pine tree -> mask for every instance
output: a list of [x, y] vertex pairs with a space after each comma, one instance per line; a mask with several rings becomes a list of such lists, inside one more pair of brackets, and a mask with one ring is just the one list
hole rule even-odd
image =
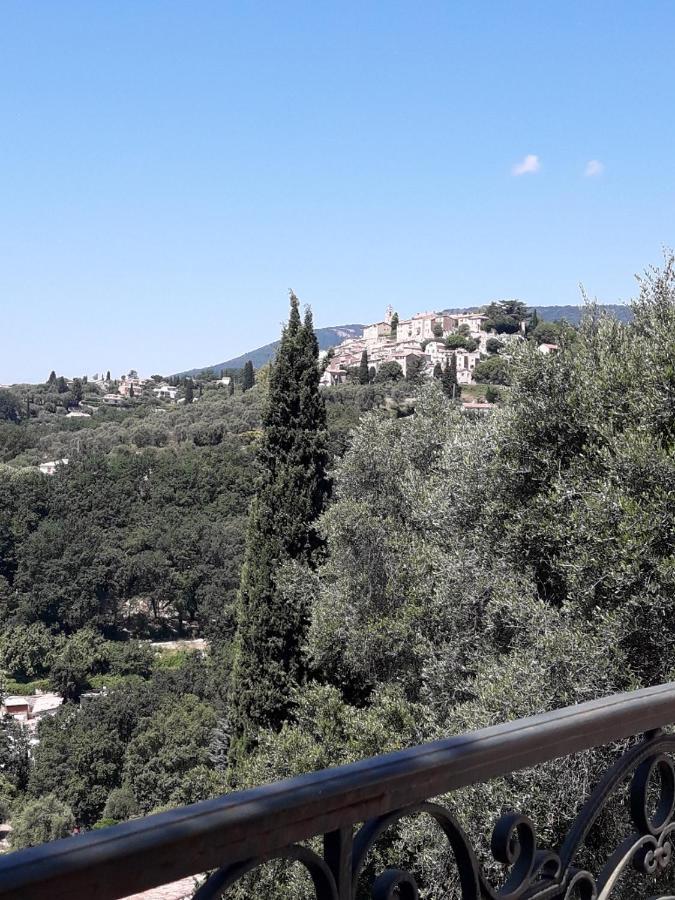
[[312, 566], [321, 542], [313, 524], [323, 509], [328, 495], [326, 409], [319, 387], [318, 347], [309, 310], [301, 323], [297, 298], [291, 293], [289, 322], [284, 329], [276, 358], [270, 370], [267, 401], [263, 418], [263, 435], [258, 453], [261, 477], [257, 494], [251, 506], [237, 608], [237, 630], [230, 693], [234, 758], [248, 750], [254, 743], [260, 727], [279, 728], [287, 716], [292, 688], [303, 677], [301, 652], [307, 625], [307, 611], [301, 602], [282, 597], [277, 586], [277, 576], [283, 563], [295, 560]]
[[242, 390], [245, 392], [254, 386], [254, 368], [251, 360], [248, 360], [245, 364], [243, 371], [242, 382]]
[[186, 404], [191, 404], [194, 399], [194, 388], [193, 384], [192, 379], [188, 378], [185, 382], [185, 386], [184, 390], [185, 394], [185, 400]]
[[365, 348], [362, 353], [361, 359], [358, 371], [358, 380], [360, 385], [368, 384], [370, 379], [369, 375], [368, 356], [367, 351]]
[[438, 379], [442, 378], [443, 371], [440, 363], [438, 362], [434, 365], [433, 374], [433, 378]]
[[107, 370], [106, 377], [106, 382], [110, 382], [111, 378], [111, 375], [110, 370]]
[[54, 370], [52, 370], [47, 381], [47, 384], [51, 386], [55, 384], [57, 380], [57, 378], [56, 374]]
[[129, 399], [134, 398], [134, 389], [133, 382], [130, 386], [129, 395]]
[[234, 384], [234, 379], [235, 378], [231, 377], [228, 386], [228, 396], [233, 396], [235, 391]]
[[399, 316], [398, 312], [394, 312], [391, 318], [390, 323], [390, 334], [393, 339], [396, 339], [397, 335], [397, 330], [399, 322]]

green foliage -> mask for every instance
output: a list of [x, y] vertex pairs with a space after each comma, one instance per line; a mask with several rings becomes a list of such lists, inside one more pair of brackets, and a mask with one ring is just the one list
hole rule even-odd
[[103, 817], [118, 822], [127, 820], [139, 813], [139, 807], [132, 793], [128, 787], [120, 787], [112, 790], [107, 798], [103, 812]]
[[403, 371], [399, 363], [393, 361], [384, 363], [379, 367], [374, 380], [376, 383], [395, 382], [402, 380], [405, 377]]
[[[243, 549], [246, 508], [253, 490], [255, 473], [251, 433], [260, 422], [259, 400], [253, 391], [232, 400], [216, 390], [191, 407], [175, 407], [145, 424], [142, 407], [138, 412], [105, 411], [101, 419], [63, 421], [65, 431], [47, 439], [58, 442], [49, 448], [51, 458], [70, 457], [70, 465], [48, 480], [35, 471], [0, 470], [0, 619], [13, 625], [4, 627], [9, 635], [17, 622], [43, 621], [49, 628], [71, 631], [89, 625], [113, 635], [123, 632], [139, 635], [179, 632], [185, 624], [197, 625], [205, 634], [226, 638], [233, 632], [233, 609]], [[3, 426], [30, 438], [30, 426]], [[70, 439], [82, 444], [79, 454]]]
[[29, 793], [36, 798], [52, 792], [58, 795], [72, 809], [78, 823], [88, 826], [98, 819], [111, 789], [118, 785], [124, 758], [123, 735], [109, 725], [109, 710], [111, 702], [100, 698], [80, 708], [68, 703], [53, 717], [46, 717], [40, 722], [38, 734], [40, 742], [35, 751], [29, 782]]
[[147, 678], [153, 670], [156, 654], [149, 644], [131, 640], [127, 642], [108, 642], [104, 651], [109, 672], [114, 676], [128, 676], [132, 675]]
[[12, 831], [10, 835], [11, 844], [13, 849], [22, 849], [69, 836], [75, 825], [73, 813], [69, 806], [53, 794], [48, 794], [30, 801], [12, 818]]
[[250, 390], [254, 385], [254, 369], [252, 361], [248, 360], [244, 366], [242, 376], [242, 389], [244, 392]]
[[29, 696], [39, 691], [45, 691], [49, 690], [49, 679], [47, 678], [34, 680], [26, 682], [20, 682], [10, 678], [5, 678], [3, 683], [4, 685], [4, 691], [6, 695], [12, 695]]
[[105, 649], [103, 639], [93, 629], [83, 628], [72, 636], [66, 639], [54, 655], [49, 678], [52, 689], [61, 694], [65, 701], [77, 701], [88, 685], [88, 676], [100, 672], [105, 666]]
[[441, 375], [440, 380], [441, 387], [446, 397], [453, 400], [458, 400], [461, 396], [461, 388], [457, 379], [457, 359], [454, 353], [448, 361], [446, 362]]
[[0, 823], [8, 822], [11, 818], [14, 807], [17, 797], [17, 788], [11, 779], [3, 773], [0, 773]]
[[483, 329], [487, 331], [494, 331], [499, 334], [517, 333], [520, 329], [522, 322], [526, 321], [529, 313], [525, 304], [517, 300], [507, 300], [492, 303], [482, 309], [482, 313], [488, 317], [483, 324]]
[[129, 743], [124, 759], [123, 781], [135, 799], [141, 812], [147, 813], [154, 808], [163, 805], [173, 806], [208, 798], [223, 788], [216, 775], [207, 769], [209, 740], [216, 721], [212, 708], [193, 695], [186, 695], [157, 710], [150, 718], [143, 729], [136, 734]]
[[8, 715], [3, 715], [0, 719], [0, 770], [3, 776], [12, 786], [13, 791], [23, 791], [27, 785], [29, 770], [29, 750], [28, 737], [26, 732], [21, 724]]
[[0, 390], [0, 422], [18, 423], [21, 418], [21, 403], [19, 399], [9, 391], [5, 390]]
[[416, 385], [420, 385], [424, 379], [424, 374], [425, 362], [422, 356], [412, 355], [407, 359], [406, 370], [406, 380], [409, 384]]
[[370, 380], [367, 349], [364, 349], [362, 353], [361, 359], [358, 371], [358, 382], [362, 385], [368, 384]]
[[562, 330], [559, 324], [551, 322], [540, 322], [530, 332], [533, 339], [537, 344], [547, 343], [554, 344], [559, 343]]
[[492, 337], [486, 341], [486, 349], [489, 354], [496, 354], [504, 348], [505, 344], [501, 341], [496, 338]]
[[28, 625], [16, 624], [5, 632], [0, 639], [0, 663], [3, 669], [11, 676], [20, 681], [26, 681], [38, 679], [48, 673], [56, 644], [54, 637], [47, 627], [39, 622]]
[[454, 332], [447, 336], [445, 343], [447, 348], [452, 350], [463, 349], [471, 352], [475, 351], [478, 345], [476, 341], [469, 335], [458, 332]]
[[487, 383], [501, 385], [507, 385], [510, 383], [508, 365], [505, 359], [498, 355], [494, 355], [477, 363], [474, 369], [473, 376], [475, 381], [479, 383]]

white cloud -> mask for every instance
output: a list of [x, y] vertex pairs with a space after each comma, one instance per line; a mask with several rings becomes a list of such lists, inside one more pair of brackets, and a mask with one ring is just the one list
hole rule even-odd
[[522, 161], [516, 164], [512, 168], [512, 174], [515, 176], [520, 176], [526, 174], [539, 172], [541, 166], [540, 161], [538, 156], [533, 154], [529, 154], [524, 157]]
[[593, 177], [601, 175], [604, 171], [604, 164], [597, 160], [591, 160], [587, 162], [584, 172], [585, 177]]

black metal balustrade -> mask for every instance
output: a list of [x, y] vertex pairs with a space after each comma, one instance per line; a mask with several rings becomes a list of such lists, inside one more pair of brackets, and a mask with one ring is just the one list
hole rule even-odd
[[[212, 873], [194, 897], [200, 899], [220, 897], [248, 872], [274, 859], [294, 860], [305, 866], [311, 877], [317, 900], [351, 900], [365, 887], [376, 900], [414, 900], [419, 892], [412, 873], [389, 868], [364, 887], [363, 869], [368, 854], [385, 830], [404, 817], [426, 813], [439, 825], [457, 865], [462, 900], [527, 900], [604, 900], [611, 897], [626, 868], [632, 865], [658, 885], [658, 900], [675, 900], [673, 853], [675, 842], [675, 736], [663, 730], [675, 722], [675, 687], [674, 683], [614, 696], [242, 792], [7, 855], [0, 860], [0, 897], [30, 900], [112, 900], [194, 874]], [[560, 849], [538, 850], [534, 825], [526, 816], [510, 812], [497, 822], [492, 837], [492, 855], [510, 871], [499, 889], [490, 884], [459, 822], [447, 809], [428, 799], [507, 773], [631, 737], [638, 738], [612, 766], [585, 803]], [[593, 824], [628, 782], [633, 831], [595, 873], [578, 868], [578, 858]], [[299, 843], [323, 835], [324, 856]]]

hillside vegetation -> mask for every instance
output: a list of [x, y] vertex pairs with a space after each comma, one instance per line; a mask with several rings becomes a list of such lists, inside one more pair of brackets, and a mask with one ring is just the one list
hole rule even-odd
[[[137, 413], [77, 430], [47, 430], [45, 447], [74, 450], [73, 460], [50, 479], [21, 467], [35, 450], [25, 447], [0, 474], [4, 668], [11, 677], [48, 677], [70, 701], [40, 725], [34, 761], [6, 722], [0, 797], [17, 828], [17, 842], [30, 843], [36, 807], [59, 834], [72, 822], [89, 827], [577, 702], [673, 678], [675, 567], [675, 261], [669, 256], [663, 269], [646, 273], [628, 325], [590, 309], [575, 333], [567, 331], [559, 354], [541, 354], [534, 341], [521, 341], [501, 358], [511, 387], [501, 405], [474, 419], [444, 394], [442, 384], [347, 385], [320, 394], [311, 319], [300, 325], [293, 311], [273, 370], [246, 394], [225, 398], [215, 392], [182, 409]], [[536, 821], [542, 845], [556, 845], [610, 751], [568, 758], [466, 790], [446, 799], [479, 846], [503, 809], [521, 809]], [[459, 889], [442, 842], [422, 819], [406, 819], [389, 833], [369, 859], [364, 881], [387, 859], [414, 871], [427, 900], [441, 900]], [[261, 870], [233, 891], [238, 900], [314, 896], [296, 869], [277, 864]], [[121, 632], [142, 636], [159, 626], [210, 634], [211, 652], [159, 658]], [[590, 866], [615, 847], [624, 824], [618, 805], [592, 839]], [[96, 679], [108, 679], [108, 695], [77, 705], [79, 692]], [[413, 393], [416, 401], [412, 415], [388, 411], [384, 402]], [[149, 445], [132, 440], [137, 429], [153, 427], [162, 435]], [[6, 428], [36, 428], [30, 420]], [[629, 883], [620, 899], [636, 896]]]

